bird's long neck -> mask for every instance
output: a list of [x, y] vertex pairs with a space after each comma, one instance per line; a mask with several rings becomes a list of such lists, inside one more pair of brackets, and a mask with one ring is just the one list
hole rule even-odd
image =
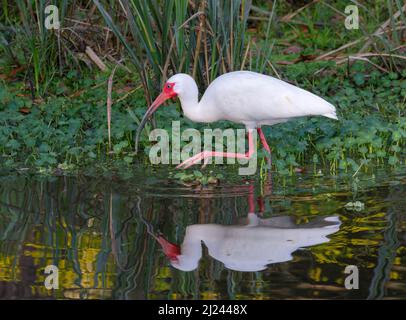
[[201, 112], [198, 100], [198, 96], [193, 97], [190, 95], [185, 96], [187, 97], [181, 96], [183, 97], [179, 97], [179, 99], [181, 103], [182, 109], [186, 117], [193, 121], [198, 122], [199, 122]]
[[189, 84], [187, 88], [178, 96], [181, 103], [182, 109], [186, 117], [195, 122], [205, 122], [203, 111], [204, 112], [203, 108], [201, 101], [199, 104], [198, 97], [198, 88], [195, 82]]

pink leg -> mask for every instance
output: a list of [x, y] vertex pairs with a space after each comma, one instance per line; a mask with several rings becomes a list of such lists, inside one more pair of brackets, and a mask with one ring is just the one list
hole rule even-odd
[[263, 145], [265, 149], [269, 154], [268, 162], [271, 167], [272, 162], [271, 161], [271, 150], [267, 142], [263, 132], [261, 128], [257, 128], [257, 131], [259, 135], [261, 142]]
[[204, 165], [206, 165], [209, 158], [214, 157], [236, 158], [239, 159], [250, 159], [254, 152], [255, 147], [254, 144], [252, 134], [252, 129], [248, 129], [248, 136], [249, 150], [245, 154], [239, 153], [226, 152], [206, 151], [201, 152], [190, 158], [186, 160], [177, 166], [177, 168], [183, 168], [185, 169], [195, 164], [200, 163], [201, 160], [204, 160]]

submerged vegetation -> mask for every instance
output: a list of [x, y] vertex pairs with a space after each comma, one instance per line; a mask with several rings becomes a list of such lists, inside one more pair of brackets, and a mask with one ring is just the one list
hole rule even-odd
[[[273, 170], [283, 174], [292, 174], [297, 167], [308, 166], [315, 174], [325, 167], [333, 173], [341, 171], [355, 172], [373, 166], [397, 166], [405, 162], [406, 123], [405, 20], [405, 7], [398, 1], [376, 1], [374, 6], [360, 5], [360, 29], [348, 31], [344, 26], [344, 3], [318, 1], [300, 8], [276, 0], [272, 5], [265, 1], [131, 1], [57, 1], [61, 12], [61, 30], [46, 30], [42, 26], [44, 1], [35, 2], [19, 0], [15, 8], [10, 1], [3, 1], [0, 19], [0, 120], [0, 166], [19, 168], [35, 167], [42, 172], [66, 171], [102, 163], [108, 166], [122, 165], [131, 168], [148, 160], [134, 154], [134, 133], [147, 105], [156, 94], [165, 78], [174, 72], [186, 72], [194, 75], [202, 90], [219, 74], [233, 70], [247, 69], [265, 73], [281, 78], [322, 96], [337, 107], [339, 120], [335, 122], [321, 118], [300, 119], [266, 128], [265, 132], [273, 152]], [[178, 106], [172, 105], [160, 110], [153, 122], [154, 126], [171, 130], [171, 120], [181, 120], [181, 126], [202, 129], [208, 125], [194, 123], [183, 117]], [[106, 97], [112, 95], [110, 138], [107, 119]], [[144, 134], [141, 141], [146, 155], [151, 144]], [[214, 125], [220, 128], [239, 127], [233, 123], [221, 122]], [[106, 89], [109, 81], [112, 87], [111, 93]], [[259, 150], [259, 157], [265, 157], [265, 152]], [[118, 65], [113, 78], [111, 72]]]

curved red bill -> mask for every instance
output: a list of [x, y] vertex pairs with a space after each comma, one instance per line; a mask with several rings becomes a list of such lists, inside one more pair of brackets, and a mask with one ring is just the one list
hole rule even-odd
[[142, 131], [146, 123], [149, 118], [158, 108], [161, 105], [168, 99], [177, 97], [177, 92], [175, 92], [174, 87], [175, 87], [175, 83], [171, 82], [167, 82], [164, 87], [162, 93], [156, 98], [152, 104], [148, 109], [140, 123], [140, 124], [137, 131], [135, 143], [135, 153], [137, 153], [138, 149], [139, 138]]
[[161, 246], [166, 256], [172, 261], [174, 261], [178, 260], [178, 257], [181, 253], [180, 247], [166, 240], [164, 237], [160, 236], [157, 239], [158, 242]]
[[135, 145], [135, 152], [137, 153], [138, 149], [139, 139], [141, 133], [146, 123], [151, 115], [157, 110], [160, 105], [164, 103], [167, 99], [171, 98], [172, 97], [165, 92], [162, 92], [154, 101], [148, 109], [144, 115], [139, 125], [136, 136]]

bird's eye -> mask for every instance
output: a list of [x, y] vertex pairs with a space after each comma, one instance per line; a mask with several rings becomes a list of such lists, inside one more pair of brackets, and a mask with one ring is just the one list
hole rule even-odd
[[171, 89], [173, 87], [169, 84], [168, 83], [166, 87], [168, 88], [166, 89]]

